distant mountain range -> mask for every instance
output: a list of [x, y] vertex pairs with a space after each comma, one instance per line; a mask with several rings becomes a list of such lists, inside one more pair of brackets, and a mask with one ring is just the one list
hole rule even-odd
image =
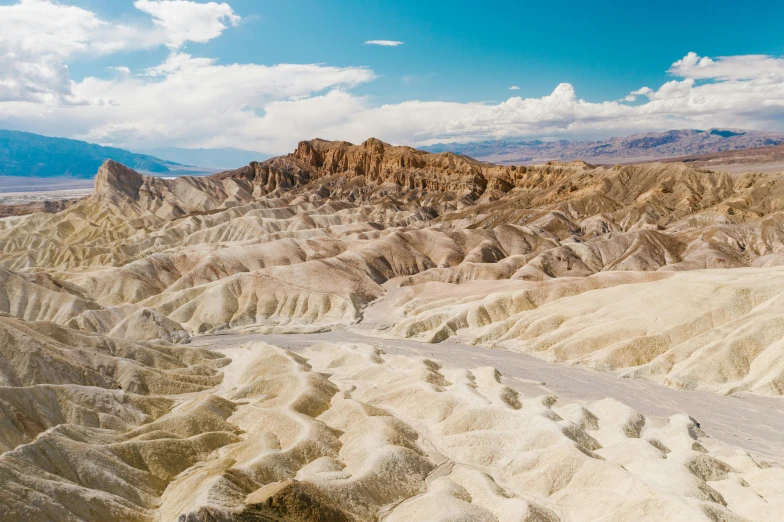
[[694, 167], [743, 173], [744, 172], [784, 172], [784, 143], [778, 145], [725, 151], [712, 153], [683, 156], [662, 160], [666, 162], [682, 162]]
[[138, 170], [156, 174], [163, 174], [178, 170], [183, 166], [148, 155], [132, 153], [126, 150], [112, 147], [105, 147], [81, 141], [62, 138], [53, 138], [25, 132], [0, 130], [0, 175], [45, 178], [55, 177], [88, 178], [94, 177], [97, 170], [106, 159], [112, 159]]
[[235, 148], [213, 149], [155, 148], [155, 154], [131, 152], [120, 148], [102, 146], [82, 141], [63, 138], [48, 137], [20, 131], [0, 130], [0, 176], [36, 178], [55, 178], [92, 179], [100, 166], [108, 158], [144, 173], [163, 176], [211, 174], [218, 171], [241, 167], [253, 161], [260, 161], [270, 157], [264, 154]]
[[[244, 166], [253, 161], [262, 161], [271, 157], [265, 153], [233, 148], [209, 149], [157, 148], [136, 152], [69, 139], [48, 137], [25, 132], [0, 130], [0, 176], [5, 176], [48, 179], [53, 178], [92, 179], [100, 166], [106, 159], [111, 159], [144, 173], [166, 176], [211, 174], [221, 170], [229, 170]], [[612, 164], [654, 161], [784, 144], [784, 133], [729, 129], [694, 130], [690, 129], [618, 137], [600, 141], [512, 141], [506, 140], [468, 143], [439, 144], [421, 148], [430, 152], [453, 152], [481, 160], [501, 164], [529, 164], [557, 160], [561, 161], [582, 160], [597, 164]], [[713, 158], [714, 163], [723, 159]]]
[[234, 148], [192, 149], [172, 147], [139, 150], [138, 153], [152, 156], [184, 165], [190, 165], [216, 169], [235, 169], [247, 165], [253, 161], [263, 161], [271, 157], [271, 155], [253, 151]]
[[784, 143], [784, 133], [731, 129], [711, 129], [705, 130], [687, 129], [612, 138], [600, 141], [518, 141], [502, 140], [485, 142], [438, 144], [420, 148], [430, 152], [451, 152], [465, 155], [484, 161], [503, 164], [532, 164], [554, 160], [563, 161], [582, 160], [592, 163], [609, 164], [639, 162], [692, 155], [770, 146]]

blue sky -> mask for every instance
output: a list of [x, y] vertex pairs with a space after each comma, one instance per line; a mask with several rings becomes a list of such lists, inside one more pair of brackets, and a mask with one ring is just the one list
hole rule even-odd
[[[784, 1], [754, 0], [753, 7], [742, 9], [736, 1], [666, 1], [646, 2], [564, 0], [557, 2], [527, 1], [395, 1], [235, 0], [228, 2], [244, 22], [207, 44], [190, 44], [189, 50], [230, 63], [322, 63], [340, 66], [367, 65], [382, 77], [362, 89], [387, 104], [413, 98], [456, 101], [503, 100], [509, 95], [508, 86], [517, 85], [521, 96], [542, 96], [564, 81], [572, 84], [588, 100], [597, 101], [620, 97], [642, 85], [665, 83], [667, 67], [691, 50], [705, 56], [760, 54], [784, 56]], [[88, 8], [109, 18], [140, 16], [130, 1], [85, 0], [68, 2]], [[153, 66], [166, 56], [165, 48], [126, 59], [139, 66]], [[79, 74], [102, 74], [100, 63], [83, 62], [71, 67]], [[404, 45], [390, 49], [361, 45], [376, 38], [403, 41]]]
[[[6, 93], [0, 72], [0, 125], [118, 145], [143, 146], [152, 143], [192, 146], [240, 145], [279, 153], [314, 132], [329, 138], [360, 140], [370, 132], [386, 140], [411, 144], [501, 138], [585, 138], [685, 126], [745, 126], [784, 131], [783, 1], [757, 0], [748, 9], [730, 1], [586, 2], [567, 0], [559, 2], [376, 1], [228, 0], [223, 4], [202, 1], [130, 0], [0, 1], [0, 56], [7, 62]], [[41, 31], [58, 40], [73, 38], [73, 48], [28, 43]], [[83, 27], [83, 34], [59, 34], [68, 6], [75, 27]], [[310, 70], [297, 72], [275, 69], [276, 64], [310, 65]], [[235, 90], [221, 82], [232, 75], [249, 84]], [[396, 47], [363, 44], [372, 39], [404, 42]], [[691, 52], [697, 54], [680, 67], [673, 66]], [[751, 88], [758, 94], [744, 101], [741, 94]], [[32, 23], [51, 16], [50, 26]], [[187, 28], [202, 25], [202, 33]], [[203, 107], [214, 109], [207, 118]]]

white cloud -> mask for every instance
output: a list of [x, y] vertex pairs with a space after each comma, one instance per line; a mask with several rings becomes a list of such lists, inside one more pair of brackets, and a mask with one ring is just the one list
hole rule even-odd
[[152, 16], [152, 21], [132, 25], [102, 20], [94, 13], [76, 6], [65, 5], [51, 0], [20, 0], [17, 4], [0, 6], [0, 101], [21, 101], [68, 104], [81, 104], [91, 102], [75, 95], [66, 62], [75, 59], [82, 59], [124, 51], [157, 47], [164, 44], [177, 49], [189, 41], [204, 42], [219, 36], [226, 26], [223, 22], [235, 25], [239, 20], [228, 4], [211, 2], [206, 4], [183, 0], [137, 0], [134, 5], [137, 9]]
[[241, 20], [227, 3], [221, 3], [211, 2], [203, 4], [185, 0], [135, 0], [134, 5], [138, 10], [152, 15], [154, 24], [164, 29], [166, 36], [166, 45], [174, 49], [182, 47], [187, 41], [198, 42], [206, 42], [218, 37], [227, 27], [226, 23], [236, 26]]
[[[288, 147], [291, 141], [284, 130], [294, 125], [308, 124], [320, 126], [327, 116], [334, 119], [340, 105], [321, 107], [312, 113], [299, 115], [302, 123], [291, 123], [274, 118], [276, 103], [291, 103], [303, 108], [320, 93], [334, 91], [338, 93], [374, 79], [374, 73], [367, 68], [357, 67], [344, 68], [303, 64], [284, 64], [269, 66], [250, 64], [221, 65], [212, 60], [174, 52], [161, 64], [135, 75], [118, 75], [111, 79], [87, 78], [73, 86], [75, 95], [95, 102], [75, 110], [66, 106], [25, 103], [0, 104], [0, 114], [8, 115], [12, 123], [25, 123], [32, 132], [55, 128], [61, 134], [109, 144], [141, 146], [151, 143], [214, 144], [248, 144], [264, 139], [270, 147]], [[331, 99], [340, 98], [335, 93]]]
[[[656, 90], [646, 87], [630, 92], [630, 97], [646, 96], [646, 103], [630, 105], [622, 101], [588, 102], [579, 98], [572, 85], [564, 83], [556, 87], [553, 92], [540, 98], [512, 97], [498, 104], [412, 101], [375, 107], [368, 99], [355, 97], [350, 92], [342, 91], [295, 102], [274, 103], [266, 107], [266, 114], [253, 123], [258, 138], [270, 141], [270, 150], [280, 153], [292, 148], [297, 140], [315, 136], [359, 142], [372, 135], [391, 142], [416, 145], [445, 141], [466, 141], [534, 136], [574, 138], [601, 137], [635, 132], [687, 128], [736, 127], [784, 131], [784, 81], [771, 81], [764, 71], [751, 80], [724, 80], [718, 78], [706, 83], [697, 83], [694, 78], [680, 78], [665, 83]], [[313, 121], [309, 115], [329, 111], [332, 116]], [[285, 128], [276, 125], [287, 120]]]
[[369, 40], [364, 42], [367, 45], [373, 45], [389, 47], [395, 47], [405, 44], [401, 41], [389, 40]]
[[21, 0], [18, 4], [0, 6], [0, 48], [5, 53], [32, 53], [65, 57], [80, 53], [105, 54], [128, 48], [136, 48], [147, 45], [136, 41], [143, 30], [122, 24], [114, 24], [101, 20], [93, 13], [75, 6], [65, 5], [48, 0]]
[[784, 58], [777, 58], [765, 55], [749, 55], [721, 57], [714, 60], [708, 57], [701, 57], [694, 52], [690, 52], [683, 58], [675, 62], [669, 71], [672, 75], [688, 79], [699, 80], [716, 80], [721, 81], [744, 80], [767, 80], [781, 82], [784, 78]]
[[[581, 138], [676, 128], [741, 127], [784, 131], [784, 59], [767, 56], [701, 57], [691, 52], [668, 69], [673, 79], [656, 88], [642, 87], [615, 101], [589, 102], [579, 98], [573, 86], [563, 82], [550, 93], [536, 98], [513, 96], [501, 103], [409, 101], [379, 106], [353, 89], [376, 79], [373, 71], [364, 67], [335, 67], [313, 64], [221, 64], [211, 58], [194, 56], [179, 49], [186, 42], [213, 39], [239, 19], [226, 3], [136, 1], [138, 8], [152, 17], [146, 27], [103, 21], [90, 11], [45, 0], [27, 1], [11, 6], [0, 6], [0, 126], [130, 147], [167, 144], [198, 147], [236, 146], [273, 153], [289, 152], [299, 140], [315, 137], [361, 142], [372, 135], [393, 143], [417, 145], [443, 141], [465, 141], [536, 136]], [[75, 83], [69, 76], [66, 64], [73, 60], [142, 46], [168, 46], [173, 50], [161, 64], [138, 72], [119, 65], [106, 79], [89, 77]]]
[[653, 94], [654, 91], [648, 87], [643, 87], [641, 88], [631, 92], [630, 94], [633, 96], [638, 96], [643, 95], [647, 96]]
[[0, 6], [0, 101], [18, 101], [72, 103], [81, 103], [71, 94], [71, 82], [65, 60], [78, 54], [91, 55], [101, 55], [124, 49], [147, 45], [139, 29], [127, 25], [117, 24], [113, 25], [101, 20], [92, 12], [73, 6], [64, 5], [46, 0], [25, 0], [13, 5]]
[[517, 91], [520, 90], [520, 87], [515, 85], [509, 87], [509, 90]]

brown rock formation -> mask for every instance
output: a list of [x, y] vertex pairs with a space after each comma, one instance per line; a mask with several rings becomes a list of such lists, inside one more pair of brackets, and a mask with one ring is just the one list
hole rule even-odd
[[[715, 172], [673, 163], [600, 168], [580, 161], [521, 168], [492, 165], [454, 154], [431, 154], [370, 139], [361, 145], [317, 140], [302, 142], [294, 153], [210, 177], [152, 178], [110, 161], [101, 166], [93, 195], [58, 212], [0, 218], [0, 519], [39, 521], [346, 521], [473, 520], [493, 522], [575, 520], [781, 520], [784, 476], [781, 466], [707, 437], [687, 414], [652, 419], [615, 400], [558, 400], [543, 383], [510, 378], [489, 367], [445, 368], [431, 358], [391, 355], [368, 344], [318, 344], [296, 354], [267, 344], [199, 337], [215, 333], [297, 333], [356, 327], [434, 343], [454, 339], [648, 380], [670, 387], [781, 396], [784, 389], [784, 181], [780, 175]], [[631, 391], [641, 384], [602, 375]], [[729, 417], [746, 412], [728, 397]], [[209, 349], [182, 345], [194, 339]]]

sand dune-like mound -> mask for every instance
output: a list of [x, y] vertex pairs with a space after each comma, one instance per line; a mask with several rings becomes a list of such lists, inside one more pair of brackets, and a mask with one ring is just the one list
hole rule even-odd
[[[784, 484], [784, 468], [707, 438], [692, 417], [648, 418], [611, 398], [579, 405], [530, 388], [527, 394], [508, 387], [495, 368], [447, 369], [428, 359], [386, 355], [369, 345], [317, 344], [299, 355], [261, 342], [227, 350], [233, 362], [222, 369], [222, 382], [206, 391], [158, 397], [111, 390], [99, 393], [77, 386], [35, 386], [22, 395], [18, 388], [0, 388], [3, 403], [28, 413], [30, 399], [50, 405], [48, 417], [30, 417], [27, 426], [57, 424], [25, 444], [25, 434], [4, 441], [6, 451], [0, 455], [0, 513], [5, 519], [37, 521], [84, 520], [184, 520], [188, 521], [241, 520], [476, 520], [499, 521], [536, 520], [778, 520], [784, 508], [780, 491]], [[14, 419], [2, 408], [4, 426]]]
[[44, 322], [29, 323], [6, 316], [0, 316], [0, 385], [16, 387], [49, 384], [72, 384], [109, 389], [121, 389], [139, 393], [170, 393], [203, 390], [216, 384], [219, 379], [217, 375], [221, 362], [220, 356], [204, 350], [187, 348], [162, 342], [131, 341], [78, 331]]
[[656, 272], [656, 278], [644, 273], [603, 273], [583, 278], [562, 278], [541, 282], [472, 282], [457, 286], [434, 283], [398, 288], [366, 312], [376, 328], [389, 330], [394, 335], [432, 342], [452, 339], [528, 353], [555, 362], [567, 362], [615, 372], [627, 377], [644, 377], [669, 386], [727, 393], [746, 391], [771, 395], [784, 394], [784, 359], [782, 349], [782, 299], [784, 295], [784, 269], [776, 268], [680, 272]]

